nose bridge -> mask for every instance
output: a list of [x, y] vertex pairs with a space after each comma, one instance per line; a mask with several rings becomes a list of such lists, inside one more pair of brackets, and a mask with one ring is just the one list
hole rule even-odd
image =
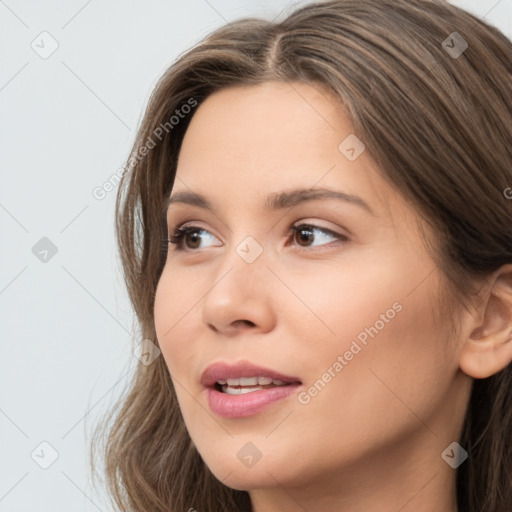
[[[264, 260], [266, 258], [261, 258], [264, 252], [263, 242], [260, 243], [254, 236], [248, 234], [235, 248], [235, 252], [246, 265], [252, 265], [259, 260], [261, 265], [261, 260]], [[261, 235], [259, 238], [261, 239]]]
[[[267, 255], [262, 242], [260, 243], [253, 235], [246, 235], [240, 242], [231, 244], [224, 254], [220, 256], [221, 260], [215, 276], [215, 281], [220, 285], [222, 281], [226, 281], [225, 285], [240, 287], [244, 293], [251, 294], [259, 291], [253, 289], [254, 286], [258, 287], [267, 279], [270, 273], [266, 267], [268, 260]], [[262, 238], [263, 234], [257, 237]]]

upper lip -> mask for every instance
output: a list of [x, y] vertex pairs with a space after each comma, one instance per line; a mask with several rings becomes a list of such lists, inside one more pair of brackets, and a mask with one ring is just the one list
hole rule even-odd
[[239, 362], [233, 363], [221, 362], [217, 362], [208, 366], [203, 373], [201, 377], [201, 384], [207, 387], [213, 387], [218, 380], [226, 380], [229, 378], [254, 377], [269, 377], [275, 380], [279, 380], [290, 383], [301, 383], [299, 378], [292, 376], [288, 376], [274, 370], [257, 365], [250, 362]]

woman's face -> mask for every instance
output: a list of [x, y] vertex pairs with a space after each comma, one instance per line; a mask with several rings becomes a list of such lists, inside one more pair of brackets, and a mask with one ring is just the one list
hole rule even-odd
[[[439, 302], [441, 275], [425, 248], [417, 223], [419, 215], [382, 179], [337, 102], [321, 89], [301, 83], [270, 82], [259, 86], [229, 88], [211, 95], [196, 111], [183, 141], [171, 198], [183, 193], [202, 195], [212, 208], [176, 201], [169, 206], [167, 221], [170, 236], [176, 227], [197, 227], [177, 245], [171, 244], [156, 293], [155, 323], [158, 340], [174, 385], [185, 424], [198, 451], [214, 475], [226, 485], [237, 489], [304, 488], [313, 483], [332, 490], [340, 487], [339, 480], [384, 482], [391, 469], [399, 471], [404, 483], [414, 475], [423, 485], [438, 470], [454, 471], [442, 460], [441, 453], [456, 438], [464, 412], [460, 396], [468, 397], [468, 381], [458, 370], [457, 347], [434, 311]], [[203, 372], [214, 363], [257, 365], [265, 369], [247, 371], [246, 377], [268, 377], [272, 370], [300, 383], [255, 390], [247, 386], [240, 395], [236, 384], [253, 385], [256, 381], [235, 381], [227, 393], [202, 385]], [[308, 191], [329, 190], [346, 194], [349, 198], [321, 196], [303, 202], [299, 194], [280, 202], [280, 196], [300, 189]], [[294, 234], [292, 226], [308, 225]]]

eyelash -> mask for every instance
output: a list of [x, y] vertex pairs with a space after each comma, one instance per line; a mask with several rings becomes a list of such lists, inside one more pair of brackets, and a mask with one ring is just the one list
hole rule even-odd
[[[209, 232], [202, 227], [192, 225], [182, 228], [179, 226], [174, 229], [173, 233], [169, 236], [168, 243], [176, 245], [176, 251], [196, 252], [200, 249], [184, 249], [183, 244], [184, 238], [187, 234], [195, 232]], [[318, 231], [332, 236], [338, 239], [338, 242], [347, 242], [348, 238], [342, 234], [311, 224], [302, 223], [302, 224], [291, 226], [288, 236], [292, 236], [304, 230], [307, 231]], [[320, 246], [311, 248], [296, 246], [299, 252], [329, 249], [327, 248], [332, 244], [324, 244]]]

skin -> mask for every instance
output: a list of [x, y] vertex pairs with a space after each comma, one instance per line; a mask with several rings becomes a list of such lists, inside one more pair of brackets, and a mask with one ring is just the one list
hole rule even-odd
[[[173, 191], [195, 191], [208, 197], [216, 212], [178, 203], [170, 206], [167, 219], [170, 235], [176, 225], [197, 225], [206, 231], [198, 241], [189, 236], [181, 252], [172, 244], [156, 292], [154, 314], [158, 341], [174, 384], [185, 424], [203, 460], [217, 478], [231, 488], [249, 490], [254, 512], [276, 512], [342, 510], [346, 512], [455, 512], [455, 472], [440, 455], [453, 442], [459, 440], [473, 379], [493, 374], [511, 361], [510, 326], [512, 306], [505, 299], [512, 281], [506, 272], [493, 274], [483, 288], [480, 304], [462, 315], [460, 331], [455, 339], [449, 329], [452, 319], [436, 313], [444, 279], [426, 249], [418, 227], [422, 219], [380, 175], [367, 150], [351, 162], [337, 147], [354, 129], [336, 100], [320, 87], [298, 83], [268, 82], [259, 86], [227, 88], [208, 97], [195, 113], [182, 144]], [[249, 361], [302, 379], [301, 396], [347, 352], [360, 333], [374, 324], [397, 302], [403, 307], [358, 352], [306, 405], [293, 395], [248, 418], [226, 419], [213, 414], [199, 378], [207, 366], [216, 361]], [[298, 188], [324, 187], [359, 196], [373, 209], [373, 215], [357, 205], [331, 199], [311, 201], [284, 210], [268, 211], [263, 206], [267, 194]], [[315, 229], [304, 242], [288, 228], [305, 222], [329, 229], [349, 238], [345, 242]], [[254, 262], [248, 264], [236, 251], [237, 246], [251, 235], [264, 250]], [[241, 463], [236, 453], [249, 441], [262, 453], [262, 458], [250, 468]]]

